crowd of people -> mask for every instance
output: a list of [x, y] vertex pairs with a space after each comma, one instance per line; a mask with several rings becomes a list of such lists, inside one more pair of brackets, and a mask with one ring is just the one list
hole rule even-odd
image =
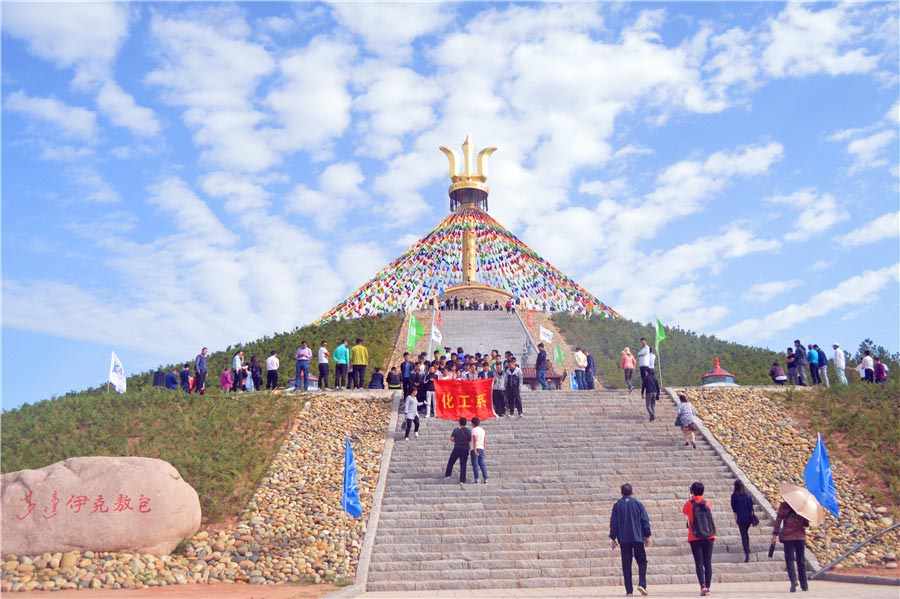
[[[833, 368], [837, 384], [849, 385], [846, 375], [847, 355], [837, 342], [832, 344], [833, 354], [830, 361], [825, 350], [816, 344], [805, 345], [797, 338], [793, 347], [786, 348], [786, 361], [787, 373], [777, 360], [772, 365], [768, 375], [776, 385], [783, 386], [787, 384], [799, 386], [808, 386], [823, 385], [830, 388], [830, 381], [828, 373], [829, 362]], [[889, 370], [888, 366], [876, 356], [872, 356], [871, 351], [865, 348], [859, 364], [855, 368], [863, 382], [886, 384]]]

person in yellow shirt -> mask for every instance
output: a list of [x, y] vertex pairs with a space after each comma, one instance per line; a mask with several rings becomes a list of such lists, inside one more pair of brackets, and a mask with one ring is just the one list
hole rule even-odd
[[363, 344], [363, 340], [357, 337], [355, 345], [350, 350], [350, 362], [352, 370], [349, 379], [348, 388], [353, 388], [360, 389], [364, 388], [364, 383], [365, 373], [369, 359], [367, 348]]

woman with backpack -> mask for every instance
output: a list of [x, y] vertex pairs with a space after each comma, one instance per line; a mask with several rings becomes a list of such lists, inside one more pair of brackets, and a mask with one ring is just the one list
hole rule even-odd
[[693, 556], [697, 578], [701, 588], [700, 596], [709, 596], [712, 577], [712, 567], [711, 563], [716, 531], [711, 512], [711, 506], [703, 497], [705, 488], [702, 482], [694, 482], [690, 488], [690, 498], [683, 508], [683, 513], [687, 518], [688, 540]]
[[805, 553], [806, 529], [809, 525], [809, 520], [797, 513], [787, 502], [783, 501], [778, 509], [773, 530], [772, 545], [779, 539], [783, 544], [786, 567], [791, 584], [790, 592], [796, 592], [799, 576], [799, 584], [802, 591], [808, 591], [808, 583], [806, 575]]

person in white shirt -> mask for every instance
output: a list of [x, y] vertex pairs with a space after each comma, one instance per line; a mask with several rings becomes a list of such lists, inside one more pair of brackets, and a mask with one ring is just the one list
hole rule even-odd
[[587, 356], [582, 352], [580, 347], [576, 347], [574, 355], [575, 365], [575, 378], [578, 390], [586, 390], [586, 383], [584, 373], [587, 366]]
[[318, 361], [319, 379], [318, 384], [320, 390], [326, 390], [328, 386], [329, 366], [329, 357], [330, 353], [327, 348], [328, 344], [327, 341], [322, 341], [317, 353]]
[[417, 391], [418, 383], [413, 383], [410, 391], [405, 400], [405, 413], [406, 417], [405, 428], [405, 440], [409, 440], [410, 431], [414, 423], [415, 430], [414, 434], [417, 438], [420, 422], [418, 412]]
[[832, 346], [834, 350], [833, 363], [837, 379], [839, 384], [848, 385], [848, 382], [845, 375], [846, 359], [844, 352], [836, 341]]
[[472, 419], [473, 427], [471, 431], [471, 460], [475, 483], [478, 484], [479, 470], [481, 471], [483, 484], [487, 484], [488, 476], [485, 461], [485, 431], [480, 425], [480, 419], [476, 417]]
[[278, 371], [280, 363], [277, 357], [277, 352], [272, 349], [270, 356], [266, 359], [267, 377], [266, 390], [273, 390], [277, 387], [278, 381]]
[[863, 372], [863, 379], [867, 382], [874, 383], [874, 361], [869, 350], [864, 350], [864, 356], [860, 364], [860, 366]]
[[296, 363], [295, 378], [295, 387], [300, 389], [302, 380], [302, 388], [304, 391], [308, 390], [309, 367], [312, 356], [312, 350], [308, 346], [305, 340], [301, 342], [301, 347], [297, 349], [294, 358]]

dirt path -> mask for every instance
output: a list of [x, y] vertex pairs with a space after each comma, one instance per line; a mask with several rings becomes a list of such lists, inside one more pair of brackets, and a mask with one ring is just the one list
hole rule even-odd
[[141, 589], [89, 589], [54, 591], [37, 591], [4, 594], [5, 596], [26, 599], [40, 598], [103, 599], [174, 599], [178, 598], [203, 599], [318, 599], [337, 589], [337, 587], [325, 584], [319, 585], [257, 585], [235, 584], [189, 584]]

